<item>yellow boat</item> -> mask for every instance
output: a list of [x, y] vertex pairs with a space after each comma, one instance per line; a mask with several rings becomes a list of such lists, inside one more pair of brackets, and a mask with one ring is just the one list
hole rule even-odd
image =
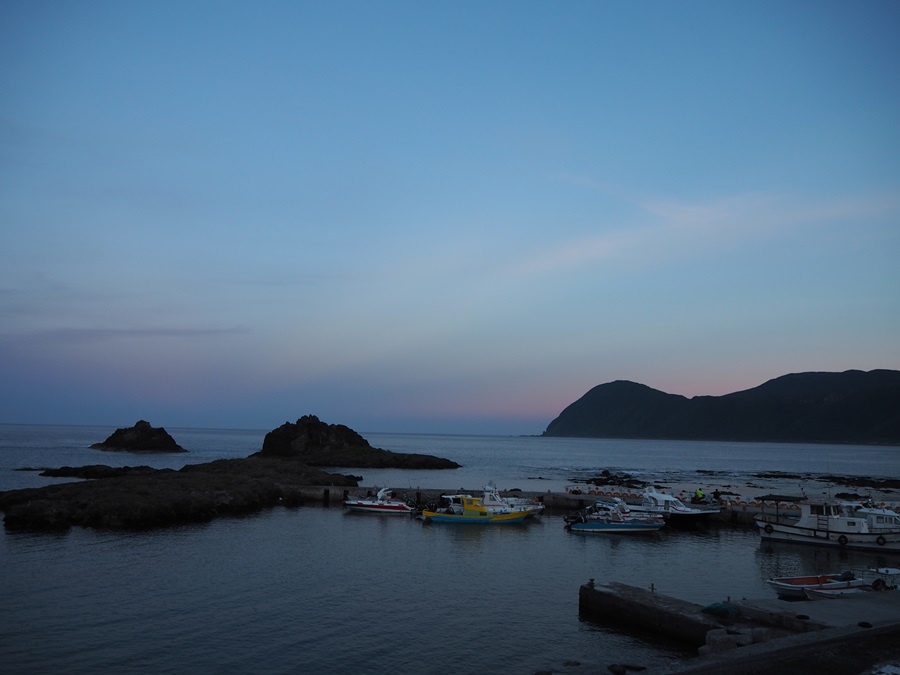
[[473, 497], [469, 495], [453, 495], [455, 504], [439, 510], [422, 510], [422, 516], [426, 522], [473, 524], [497, 524], [522, 522], [531, 512], [525, 510], [500, 509], [494, 508], [488, 509], [481, 498]]

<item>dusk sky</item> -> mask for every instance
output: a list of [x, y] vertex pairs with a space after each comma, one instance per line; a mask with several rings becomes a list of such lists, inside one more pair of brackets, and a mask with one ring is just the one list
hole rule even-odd
[[623, 378], [684, 396], [727, 394], [794, 372], [900, 367], [900, 2], [678, 1], [302, 2], [5, 0], [0, 5], [0, 423], [130, 425], [142, 418], [156, 426], [271, 429], [306, 414], [360, 431], [535, 434], [594, 385]]

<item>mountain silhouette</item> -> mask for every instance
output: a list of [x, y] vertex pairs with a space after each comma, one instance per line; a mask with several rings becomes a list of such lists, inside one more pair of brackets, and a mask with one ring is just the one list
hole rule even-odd
[[878, 444], [900, 444], [900, 371], [882, 369], [869, 371], [812, 372], [784, 375], [751, 389], [720, 396], [699, 396], [691, 398], [662, 392], [642, 384], [621, 380], [599, 385], [568, 406], [548, 426], [542, 436], [690, 440], [723, 440], [757, 442], [792, 442]]

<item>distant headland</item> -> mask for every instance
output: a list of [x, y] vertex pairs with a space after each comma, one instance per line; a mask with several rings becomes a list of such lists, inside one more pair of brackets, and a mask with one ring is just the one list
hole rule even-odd
[[596, 386], [566, 408], [548, 426], [542, 435], [552, 437], [577, 437], [803, 443], [866, 444], [900, 445], [900, 370], [849, 371], [842, 372], [809, 372], [784, 375], [752, 389], [721, 396], [699, 396], [692, 398], [665, 393], [634, 382], [620, 380]]

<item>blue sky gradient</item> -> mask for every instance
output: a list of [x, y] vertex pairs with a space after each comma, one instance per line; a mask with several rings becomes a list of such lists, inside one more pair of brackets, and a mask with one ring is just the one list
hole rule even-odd
[[624, 378], [684, 396], [726, 394], [793, 371], [900, 368], [900, 4], [896, 2], [279, 2], [61, 2], [7, 0], [0, 13], [0, 422], [129, 425], [141, 417], [156, 425], [269, 429], [308, 413], [364, 431], [538, 434], [563, 408], [596, 384]]

